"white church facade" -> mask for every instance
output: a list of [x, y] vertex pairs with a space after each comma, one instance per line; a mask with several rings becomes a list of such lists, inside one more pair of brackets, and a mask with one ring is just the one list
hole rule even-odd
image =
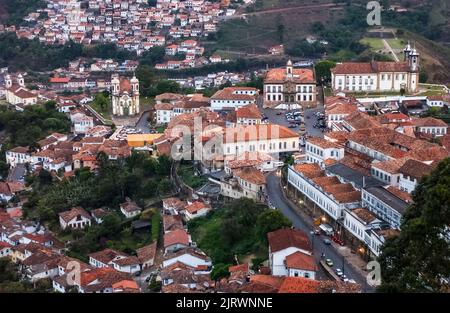
[[10, 74], [5, 75], [5, 96], [7, 102], [13, 105], [32, 105], [37, 103], [38, 99], [37, 95], [28, 90], [25, 86], [24, 77], [20, 74], [18, 74], [14, 81]]
[[119, 77], [119, 74], [113, 74], [111, 82], [111, 99], [113, 115], [120, 116], [130, 116], [138, 114], [140, 110], [139, 97], [139, 80], [134, 76], [130, 79], [123, 77]]
[[332, 87], [334, 91], [354, 92], [386, 92], [395, 91], [399, 92], [403, 89], [407, 92], [417, 92], [419, 89], [419, 54], [415, 48], [411, 48], [409, 42], [404, 51], [404, 60], [401, 62], [380, 62], [376, 61], [368, 62], [346, 62], [337, 64], [331, 71], [332, 83]]

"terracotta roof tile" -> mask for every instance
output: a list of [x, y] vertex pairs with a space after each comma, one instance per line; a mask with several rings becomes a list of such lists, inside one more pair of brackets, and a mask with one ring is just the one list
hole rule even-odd
[[311, 245], [308, 236], [302, 231], [294, 229], [287, 228], [283, 228], [278, 230], [271, 232], [267, 234], [268, 238], [269, 246], [272, 253], [291, 247], [295, 247], [307, 251], [311, 251]]

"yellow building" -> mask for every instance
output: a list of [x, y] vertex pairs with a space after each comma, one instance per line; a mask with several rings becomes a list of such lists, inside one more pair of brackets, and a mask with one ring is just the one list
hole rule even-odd
[[162, 134], [128, 134], [127, 137], [128, 145], [133, 148], [140, 148], [153, 145], [154, 140], [155, 140], [159, 138], [164, 135]]

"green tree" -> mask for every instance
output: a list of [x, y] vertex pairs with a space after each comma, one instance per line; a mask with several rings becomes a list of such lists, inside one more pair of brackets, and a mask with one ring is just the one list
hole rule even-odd
[[278, 39], [281, 44], [284, 42], [284, 35], [285, 27], [283, 23], [282, 22], [279, 22], [278, 26], [277, 24], [277, 33]]
[[230, 273], [228, 269], [231, 265], [232, 264], [226, 264], [220, 263], [215, 265], [211, 273], [211, 279], [217, 281], [221, 279], [221, 278], [225, 278], [230, 276]]
[[325, 61], [321, 61], [316, 64], [315, 66], [316, 76], [319, 83], [329, 83], [331, 80], [331, 69], [336, 66], [336, 63], [332, 61], [326, 60]]
[[450, 239], [449, 235], [450, 215], [450, 157], [438, 164], [431, 174], [422, 178], [413, 193], [413, 203], [408, 207], [403, 216], [400, 234], [387, 240], [382, 249], [382, 253], [378, 260], [381, 265], [382, 284], [378, 290], [382, 292], [449, 292], [448, 279], [450, 275]]
[[276, 210], [267, 210], [262, 213], [257, 217], [256, 224], [256, 228], [255, 230], [258, 238], [265, 244], [267, 244], [267, 233], [271, 232], [284, 227], [289, 227], [293, 225], [280, 211]]

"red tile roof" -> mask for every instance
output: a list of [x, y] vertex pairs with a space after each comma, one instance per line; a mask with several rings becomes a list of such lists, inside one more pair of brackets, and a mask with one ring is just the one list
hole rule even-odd
[[[292, 81], [296, 83], [315, 84], [314, 72], [310, 69], [303, 69], [293, 68], [293, 76]], [[267, 73], [264, 80], [264, 84], [271, 83], [283, 83], [289, 79], [286, 75], [286, 68], [277, 68], [273, 69], [270, 69]]]
[[184, 230], [174, 230], [164, 235], [164, 247], [166, 248], [172, 245], [177, 244], [182, 244], [188, 246], [190, 242], [188, 233]]
[[74, 207], [69, 210], [58, 214], [66, 223], [70, 221], [78, 216], [80, 216], [84, 217], [88, 219], [91, 219], [91, 217], [89, 213], [81, 207]]
[[308, 236], [302, 231], [294, 229], [287, 228], [283, 228], [278, 230], [271, 232], [267, 234], [268, 238], [269, 246], [272, 253], [291, 247], [295, 247], [307, 251], [311, 251], [311, 245]]
[[298, 251], [285, 257], [285, 261], [286, 267], [290, 269], [297, 269], [309, 271], [317, 271], [317, 267], [315, 262], [314, 257], [305, 254], [301, 252]]

